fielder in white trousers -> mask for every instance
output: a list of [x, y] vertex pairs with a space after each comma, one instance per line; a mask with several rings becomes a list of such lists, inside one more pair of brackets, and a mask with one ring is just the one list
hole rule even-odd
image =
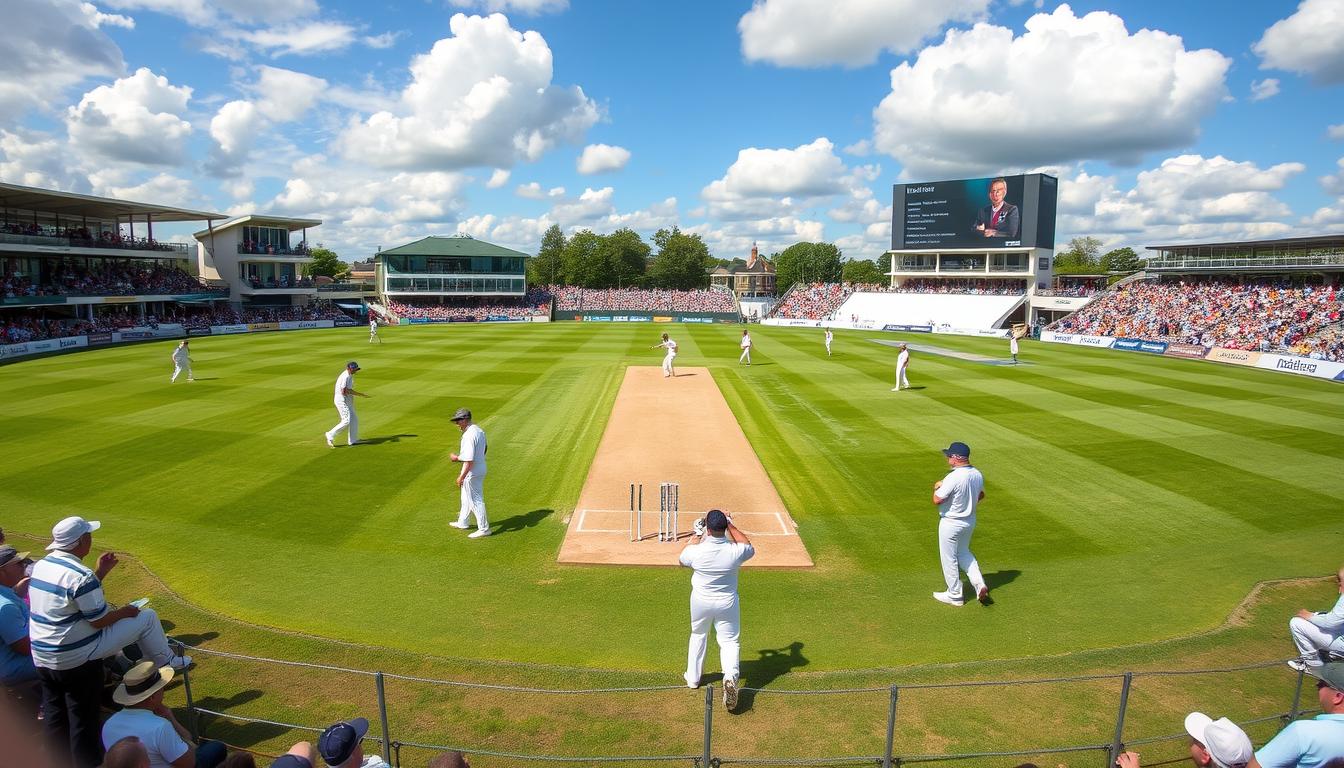
[[964, 570], [976, 593], [976, 597], [981, 603], [989, 604], [989, 590], [978, 562], [970, 548], [971, 539], [975, 529], [978, 504], [985, 497], [983, 473], [970, 464], [970, 447], [961, 442], [954, 442], [943, 452], [951, 469], [943, 479], [933, 484], [932, 501], [938, 508], [940, 518], [938, 529], [940, 561], [946, 587], [945, 591], [933, 593], [934, 600], [956, 606], [964, 605], [965, 601], [959, 571]]
[[939, 523], [939, 548], [941, 565], [946, 585], [946, 593], [952, 600], [964, 600], [960, 573], [963, 569], [978, 595], [982, 589], [988, 590], [980, 566], [970, 548], [970, 544], [975, 525], [974, 519], [968, 522], [944, 517]]
[[709, 629], [713, 627], [720, 652], [720, 663], [725, 679], [737, 679], [740, 675], [740, 607], [736, 594], [722, 600], [698, 596], [693, 592], [690, 601], [691, 629], [685, 678], [690, 686], [698, 685], [703, 673], [704, 662], [707, 651]]
[[490, 529], [485, 501], [483, 495], [483, 487], [484, 477], [470, 473], [465, 478], [460, 489], [460, 509], [456, 527], [466, 529], [470, 518], [474, 513], [477, 529], [488, 533]]
[[703, 521], [697, 521], [696, 534], [679, 555], [679, 564], [694, 569], [690, 602], [691, 630], [688, 647], [687, 666], [684, 678], [689, 687], [698, 687], [707, 650], [709, 629], [713, 627], [720, 650], [720, 660], [725, 682], [725, 704], [731, 708], [736, 702], [737, 681], [740, 675], [740, 609], [737, 591], [739, 568], [754, 555], [754, 549], [746, 535], [732, 525], [722, 511], [712, 509]]
[[347, 441], [349, 445], [355, 445], [358, 441], [358, 418], [353, 402], [348, 402], [344, 398], [335, 400], [335, 405], [340, 418], [340, 422], [326, 433], [327, 442], [331, 443], [342, 430], [347, 430]]

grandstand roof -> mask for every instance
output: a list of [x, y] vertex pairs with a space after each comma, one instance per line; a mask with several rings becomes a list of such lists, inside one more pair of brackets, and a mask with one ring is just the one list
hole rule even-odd
[[[292, 231], [318, 226], [322, 224], [322, 220], [273, 216], [256, 214], [250, 214], [231, 219], [213, 228], [213, 232], [217, 233], [236, 226], [245, 225], [282, 228]], [[209, 235], [212, 230], [208, 228], [197, 232], [193, 235], [198, 238]]]
[[402, 246], [380, 251], [379, 255], [387, 255], [474, 256], [531, 257], [527, 254], [463, 235], [455, 236], [429, 236]]
[[167, 222], [211, 220], [228, 218], [225, 214], [152, 204], [2, 183], [0, 183], [0, 205], [9, 208], [74, 217], [79, 216], [102, 220], [111, 220], [132, 215], [152, 217], [152, 221]]
[[1231, 241], [1208, 243], [1189, 243], [1146, 246], [1146, 250], [1155, 251], [1233, 250], [1264, 249], [1291, 249], [1296, 250], [1306, 248], [1344, 248], [1344, 234], [1327, 235], [1261, 240]]

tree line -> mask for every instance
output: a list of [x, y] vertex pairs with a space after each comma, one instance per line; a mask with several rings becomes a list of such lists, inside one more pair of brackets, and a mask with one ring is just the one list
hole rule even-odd
[[1059, 274], [1093, 274], [1130, 273], [1143, 269], [1144, 260], [1130, 247], [1123, 247], [1101, 254], [1101, 240], [1090, 236], [1079, 236], [1071, 239], [1066, 249], [1057, 253], [1054, 258], [1054, 273]]

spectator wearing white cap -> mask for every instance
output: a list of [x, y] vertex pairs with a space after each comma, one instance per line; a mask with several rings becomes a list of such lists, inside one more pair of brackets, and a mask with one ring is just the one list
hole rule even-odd
[[468, 520], [474, 511], [478, 529], [467, 536], [470, 538], [482, 538], [491, 534], [485, 501], [483, 497], [483, 483], [487, 470], [486, 457], [488, 445], [485, 433], [479, 426], [473, 423], [471, 411], [465, 408], [458, 408], [451, 420], [458, 426], [462, 433], [459, 452], [450, 454], [450, 461], [462, 463], [456, 483], [460, 490], [460, 507], [458, 519], [449, 525], [461, 529], [468, 529]]
[[152, 661], [142, 661], [129, 670], [113, 694], [113, 700], [124, 707], [108, 719], [102, 729], [102, 742], [108, 749], [126, 737], [137, 737], [148, 751], [150, 768], [215, 768], [227, 758], [227, 750], [221, 742], [205, 742], [194, 748], [192, 735], [177, 719], [171, 709], [164, 704], [164, 689], [175, 676], [171, 667], [157, 667]]
[[355, 718], [350, 720], [337, 723], [327, 728], [318, 738], [318, 751], [324, 763], [332, 768], [390, 768], [389, 764], [377, 756], [364, 757], [363, 740], [369, 726], [366, 718]]
[[95, 572], [81, 562], [92, 550], [92, 534], [101, 523], [70, 516], [54, 526], [48, 555], [34, 565], [29, 592], [31, 614], [29, 624], [31, 652], [42, 684], [44, 726], [53, 749], [79, 768], [97, 765], [102, 753], [99, 737], [99, 708], [103, 678], [103, 659], [136, 642], [145, 656], [158, 664], [180, 669], [190, 665], [191, 657], [174, 655], [155, 612], [130, 605], [112, 610], [105, 600], [101, 581], [119, 562], [110, 551], [100, 555]]
[[1344, 662], [1331, 662], [1311, 671], [1317, 677], [1318, 701], [1323, 713], [1310, 720], [1299, 720], [1289, 724], [1257, 752], [1249, 765], [1253, 768], [1314, 768], [1318, 766], [1335, 765], [1344, 758]]
[[37, 671], [31, 657], [29, 634], [29, 610], [23, 599], [13, 590], [24, 578], [23, 562], [28, 556], [27, 552], [18, 552], [11, 546], [0, 546], [0, 684], [13, 687], [32, 683], [38, 680]]
[[[1191, 738], [1190, 753], [1192, 762], [1200, 768], [1246, 768], [1253, 758], [1253, 748], [1251, 740], [1241, 728], [1225, 717], [1214, 720], [1201, 712], [1192, 712], [1185, 718], [1185, 729]], [[1116, 764], [1121, 768], [1140, 768], [1140, 754], [1128, 750], [1117, 759]]]
[[368, 397], [369, 395], [356, 391], [353, 386], [354, 376], [361, 368], [357, 362], [350, 360], [336, 381], [334, 391], [334, 403], [340, 417], [339, 423], [324, 435], [328, 447], [334, 447], [334, 440], [341, 430], [347, 430], [347, 441], [350, 446], [358, 444], [358, 420], [354, 405], [354, 397]]
[[1290, 632], [1301, 658], [1288, 661], [1288, 665], [1296, 670], [1313, 673], [1323, 664], [1322, 653], [1344, 655], [1344, 567], [1335, 576], [1339, 597], [1330, 612], [1313, 612], [1301, 609], [1289, 622]]

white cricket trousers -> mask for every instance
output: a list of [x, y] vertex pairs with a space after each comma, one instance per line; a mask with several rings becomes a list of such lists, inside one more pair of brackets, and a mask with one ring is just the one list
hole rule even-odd
[[739, 363], [745, 362], [750, 365], [751, 360], [750, 353], [752, 348], [748, 347], [743, 347], [742, 352], [739, 359]]
[[898, 388], [909, 388], [910, 386], [906, 373], [907, 366], [898, 366], [896, 373], [896, 383]]
[[340, 422], [325, 434], [328, 440], [334, 440], [342, 429], [347, 429], [347, 440], [349, 445], [354, 445], [358, 440], [358, 421], [356, 412], [352, 403], [341, 400], [335, 400], [335, 406], [340, 416]]
[[461, 505], [457, 523], [462, 526], [466, 525], [470, 516], [474, 511], [477, 527], [480, 531], [489, 532], [490, 528], [485, 501], [483, 497], [483, 483], [484, 477], [469, 473], [464, 480], [460, 489], [460, 495]]
[[120, 620], [103, 629], [97, 640], [93, 642], [86, 661], [107, 658], [113, 656], [132, 643], [137, 644], [146, 658], [152, 660], [159, 666], [167, 665], [174, 655], [168, 643], [160, 621], [153, 609], [141, 609], [137, 616]]
[[674, 376], [675, 374], [673, 364], [676, 353], [670, 350], [666, 355], [662, 363], [662, 369], [664, 376]]
[[1339, 654], [1344, 654], [1344, 635], [1329, 632], [1300, 617], [1293, 617], [1289, 624], [1290, 632], [1301, 657], [1311, 666], [1317, 666], [1321, 664], [1318, 652], [1322, 650], [1327, 650]]
[[977, 593], [981, 588], [986, 586], [979, 564], [970, 549], [970, 543], [975, 526], [974, 522], [970, 522], [949, 518], [941, 518], [939, 524], [939, 543], [940, 559], [949, 597], [958, 600], [962, 599], [962, 587], [959, 571], [964, 570]]
[[174, 363], [174, 371], [170, 380], [170, 383], [175, 382], [181, 373], [185, 372], [189, 381], [195, 380], [194, 379], [190, 363]]
[[708, 633], [712, 623], [720, 651], [720, 662], [725, 679], [737, 679], [739, 675], [740, 645], [739, 641], [740, 613], [738, 598], [735, 594], [729, 598], [708, 598], [697, 595], [693, 592], [690, 599], [691, 627], [688, 652], [688, 664], [685, 676], [688, 685], [699, 685], [708, 643]]

